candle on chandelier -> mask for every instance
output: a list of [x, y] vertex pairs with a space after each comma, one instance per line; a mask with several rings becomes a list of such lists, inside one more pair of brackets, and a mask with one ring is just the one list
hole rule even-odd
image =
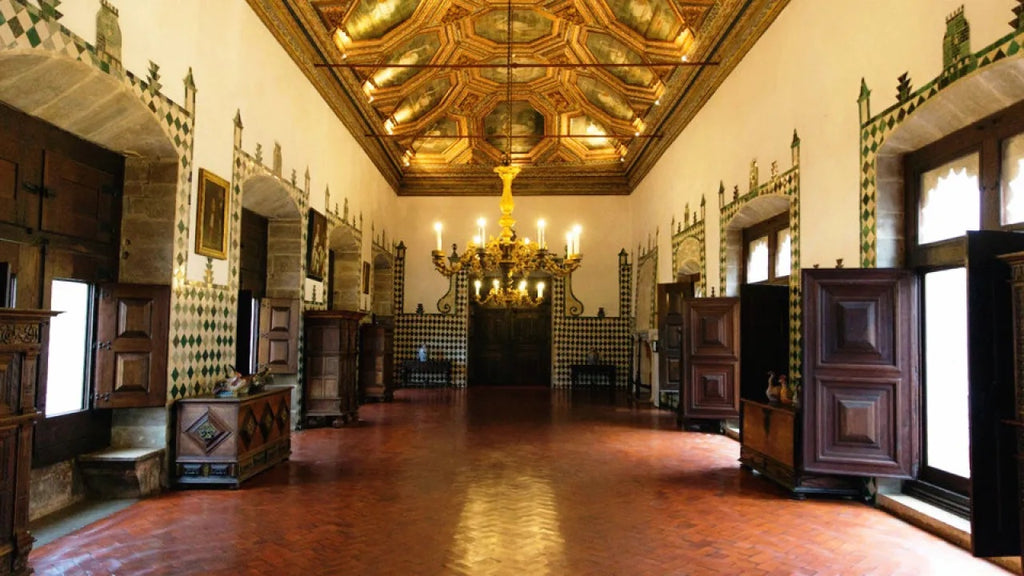
[[518, 287], [521, 294], [526, 295], [527, 291], [527, 280], [523, 279], [519, 283]]
[[485, 243], [487, 238], [485, 228], [486, 220], [482, 217], [477, 220], [478, 230], [478, 234], [480, 238], [480, 244], [481, 246]]
[[573, 254], [577, 255], [581, 253], [580, 244], [580, 239], [582, 228], [579, 224], [574, 225], [572, 230], [574, 239], [574, 249]]
[[573, 236], [571, 231], [566, 233], [566, 257], [568, 258], [573, 255]]
[[475, 291], [475, 295], [479, 300], [482, 285], [482, 281], [480, 279], [476, 279], [474, 282]]
[[538, 300], [543, 299], [544, 290], [545, 288], [545, 283], [541, 281], [539, 282], [538, 282], [536, 286], [537, 290], [537, 296]]
[[443, 250], [442, 246], [442, 223], [438, 221], [434, 223], [434, 229], [436, 233], [436, 251], [440, 252]]
[[544, 219], [540, 219], [537, 221], [538, 237], [538, 249], [546, 249], [545, 236], [545, 229], [546, 223]]

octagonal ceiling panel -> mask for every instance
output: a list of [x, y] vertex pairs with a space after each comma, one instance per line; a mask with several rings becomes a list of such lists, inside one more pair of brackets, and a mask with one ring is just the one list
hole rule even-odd
[[344, 21], [345, 31], [350, 38], [355, 41], [378, 39], [411, 17], [420, 3], [420, 0], [360, 0], [355, 6]]
[[607, 136], [611, 131], [605, 126], [595, 119], [588, 115], [574, 117], [569, 121], [571, 134], [588, 136], [585, 138], [575, 138], [580, 144], [589, 150], [613, 149], [615, 141]]
[[681, 18], [671, 6], [668, 0], [605, 0], [617, 19], [648, 40], [670, 41], [675, 40], [684, 29], [684, 24]]
[[[529, 43], [551, 34], [553, 26], [553, 21], [539, 12], [531, 10], [514, 9], [512, 19], [512, 33], [513, 43]], [[497, 43], [508, 43], [508, 18], [506, 9], [498, 9], [487, 12], [474, 22], [474, 31], [480, 36]]]
[[619, 120], [630, 121], [634, 118], [635, 114], [628, 100], [621, 94], [605, 83], [587, 76], [579, 76], [577, 80], [577, 86], [586, 100], [610, 116]]
[[628, 85], [642, 87], [650, 87], [656, 79], [656, 75], [649, 68], [641, 67], [615, 67], [614, 64], [642, 64], [644, 60], [641, 55], [631, 49], [627, 45], [608, 34], [600, 33], [588, 34], [586, 46], [598, 62], [609, 65], [605, 70]]
[[401, 125], [418, 120], [436, 107], [448, 92], [452, 85], [450, 80], [446, 77], [433, 79], [415, 90], [396, 107], [392, 116], [396, 124]]
[[[634, 188], [789, 0], [516, 0], [513, 6], [502, 0], [247, 0], [399, 194], [496, 194], [501, 187], [491, 168], [505, 159], [508, 100], [512, 100], [511, 117], [514, 138], [510, 161], [526, 165], [516, 181], [517, 193], [568, 194], [627, 194]], [[508, 44], [507, 27], [511, 7], [512, 43]], [[506, 67], [510, 46], [514, 67]]]
[[[511, 120], [512, 150], [513, 154], [525, 154], [540, 143], [541, 137], [544, 133], [545, 123], [544, 116], [528, 102], [514, 101], [511, 107]], [[487, 137], [487, 142], [503, 153], [507, 153], [508, 139], [509, 106], [503, 102], [497, 106], [488, 114], [484, 117], [483, 124], [484, 132]]]
[[459, 129], [458, 124], [454, 119], [446, 117], [441, 119], [434, 123], [424, 131], [423, 138], [419, 138], [415, 140], [412, 147], [416, 154], [442, 154], [459, 141]]
[[[440, 39], [436, 33], [425, 33], [415, 36], [401, 45], [387, 57], [385, 64], [405, 66], [427, 64], [438, 51], [440, 44]], [[376, 88], [386, 88], [398, 86], [415, 76], [420, 70], [415, 68], [407, 67], [385, 67], [372, 74], [371, 79]]]

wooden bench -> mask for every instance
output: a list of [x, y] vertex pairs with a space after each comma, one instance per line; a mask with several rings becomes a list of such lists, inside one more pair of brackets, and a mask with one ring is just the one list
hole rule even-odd
[[164, 456], [164, 448], [108, 448], [104, 450], [79, 456], [78, 463], [86, 486], [91, 496], [108, 499], [146, 497], [159, 493], [161, 486], [160, 480]]

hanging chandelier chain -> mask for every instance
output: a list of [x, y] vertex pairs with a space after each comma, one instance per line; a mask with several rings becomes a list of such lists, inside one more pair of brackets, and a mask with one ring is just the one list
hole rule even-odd
[[512, 151], [512, 49], [513, 17], [512, 2], [509, 0], [507, 8], [507, 36], [506, 87], [506, 136], [507, 134], [505, 161], [505, 165], [511, 165]]

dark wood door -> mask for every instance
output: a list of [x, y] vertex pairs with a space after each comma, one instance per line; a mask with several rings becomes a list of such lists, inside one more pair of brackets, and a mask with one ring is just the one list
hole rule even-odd
[[682, 419], [714, 419], [735, 418], [739, 417], [739, 372], [740, 350], [739, 333], [740, 311], [738, 298], [701, 298], [684, 300], [684, 318], [685, 326], [682, 364], [685, 368], [685, 379], [679, 403], [679, 414]]
[[693, 282], [682, 282], [678, 283], [658, 284], [657, 314], [659, 337], [659, 391], [679, 391], [682, 385], [683, 373], [682, 365], [683, 349], [683, 300], [693, 296]]
[[910, 478], [915, 474], [919, 456], [918, 409], [919, 393], [917, 362], [917, 283], [912, 273], [906, 270], [880, 269], [810, 269], [802, 271], [804, 344], [803, 413], [804, 431], [803, 468], [810, 472]]
[[970, 442], [972, 551], [977, 556], [1007, 556], [1020, 554], [1020, 513], [1018, 487], [1016, 430], [1008, 422], [1020, 419], [1016, 413], [1013, 313], [1010, 266], [997, 256], [1024, 250], [1024, 234], [992, 231], [968, 232], [967, 245], [968, 322], [968, 369]]
[[97, 335], [95, 408], [105, 408], [166, 406], [166, 394], [170, 291], [168, 286], [116, 284], [101, 286], [98, 310]]
[[490, 308], [474, 305], [471, 315], [470, 348], [470, 380], [472, 385], [518, 386], [549, 386], [551, 367], [551, 318], [550, 307], [544, 306], [533, 309]]
[[259, 336], [257, 348], [258, 352], [258, 364], [267, 366], [270, 373], [287, 374], [295, 374], [298, 370], [299, 300], [295, 299], [263, 298], [260, 303]]

